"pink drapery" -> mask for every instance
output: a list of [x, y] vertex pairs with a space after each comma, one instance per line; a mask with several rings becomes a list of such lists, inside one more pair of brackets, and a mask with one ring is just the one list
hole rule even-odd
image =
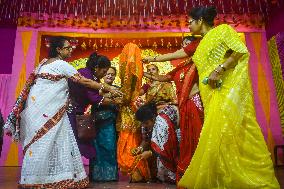
[[8, 103], [8, 95], [10, 84], [11, 78], [11, 74], [0, 74], [0, 109], [2, 114], [5, 120], [7, 116], [9, 112], [8, 111], [8, 107], [7, 109]]
[[267, 45], [267, 41], [265, 33], [245, 33], [246, 39], [246, 43], [250, 53], [250, 58], [249, 65], [253, 91], [256, 114], [257, 120], [261, 128], [267, 144], [270, 151], [274, 161], [273, 152], [274, 146], [278, 144], [284, 144], [284, 142], [281, 131], [280, 119], [280, 115], [278, 109], [276, 94], [275, 88], [272, 75], [271, 66], [269, 60]]

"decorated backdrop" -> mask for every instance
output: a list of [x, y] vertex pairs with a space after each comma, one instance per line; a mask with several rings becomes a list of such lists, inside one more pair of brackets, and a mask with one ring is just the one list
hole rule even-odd
[[[133, 31], [101, 30], [95, 32], [91, 29], [55, 28], [36, 28], [18, 27], [16, 37], [12, 73], [10, 83], [7, 92], [8, 101], [6, 101], [4, 115], [7, 116], [28, 75], [34, 68], [42, 58], [46, 57], [46, 40], [49, 36], [58, 35], [68, 36], [74, 38], [78, 41], [78, 45], [70, 62], [73, 62], [74, 66], [83, 59], [89, 56], [91, 52], [95, 51], [108, 56], [115, 64], [115, 60], [119, 55], [124, 44], [128, 42], [134, 42], [141, 46], [142, 50], [152, 49], [154, 53], [165, 53], [174, 51], [180, 48], [180, 44], [183, 36], [189, 33], [172, 31], [164, 32], [157, 30], [155, 32], [143, 31], [137, 32]], [[252, 81], [254, 94], [257, 118], [269, 147], [269, 150], [272, 151], [275, 144], [283, 143], [283, 139], [281, 135], [280, 119], [275, 89], [272, 77], [271, 67], [269, 60], [265, 32], [261, 29], [253, 29], [247, 28], [244, 30], [238, 27], [238, 31], [243, 31], [246, 33], [241, 35], [246, 42], [251, 54], [250, 65], [250, 73]], [[5, 137], [4, 145], [1, 159], [0, 160], [0, 165], [11, 166], [16, 166], [21, 164], [22, 150], [17, 144], [11, 142], [10, 138]], [[170, 69], [178, 62], [171, 62], [167, 68]]]

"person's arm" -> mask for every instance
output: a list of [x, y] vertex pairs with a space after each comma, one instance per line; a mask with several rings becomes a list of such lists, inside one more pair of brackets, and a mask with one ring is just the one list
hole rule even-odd
[[199, 40], [197, 40], [190, 42], [187, 46], [175, 52], [162, 55], [160, 55], [153, 57], [147, 57], [143, 59], [144, 64], [145, 63], [154, 62], [159, 62], [168, 61], [176, 59], [180, 59], [188, 57], [191, 57], [194, 53], [199, 43]]
[[141, 88], [139, 92], [139, 96], [141, 96], [147, 93], [147, 92], [150, 87], [151, 86], [147, 83], [145, 84], [141, 87]]
[[142, 87], [139, 92], [139, 96], [142, 96], [146, 93]]
[[172, 53], [169, 53], [165, 54], [152, 57], [147, 57], [143, 59], [144, 64], [145, 63], [154, 62], [161, 62], [168, 61], [176, 59], [180, 59], [188, 57], [187, 53], [185, 52], [183, 48], [181, 49], [180, 49]]
[[225, 61], [213, 70], [208, 79], [208, 83], [212, 88], [216, 88], [216, 84], [221, 77], [223, 73], [227, 71], [228, 69], [232, 69], [235, 68], [238, 63], [240, 58], [245, 54], [249, 52], [246, 46], [239, 36], [237, 32], [230, 26], [226, 24], [220, 26], [220, 35], [222, 35], [221, 42], [227, 46], [229, 50], [227, 52], [232, 53]]
[[167, 82], [172, 81], [172, 76], [170, 75], [153, 75], [149, 73], [145, 72], [144, 71], [144, 76], [149, 79], [162, 82]]
[[229, 58], [227, 58], [225, 62], [217, 67], [209, 76], [208, 80], [208, 84], [213, 88], [217, 88], [216, 84], [221, 78], [224, 72], [230, 69], [231, 69], [235, 68], [238, 63], [238, 60], [246, 53], [233, 52]]
[[222, 64], [224, 68], [225, 69], [221, 69], [224, 71], [226, 70], [235, 68], [238, 63], [238, 60], [246, 53], [233, 52], [229, 58]]
[[85, 86], [86, 87], [94, 89], [101, 90], [109, 92], [114, 96], [122, 96], [123, 94], [122, 92], [117, 89], [115, 89], [111, 87], [97, 82], [90, 79], [88, 79], [78, 74], [72, 77], [74, 78], [71, 80], [74, 80], [80, 84]]
[[123, 99], [121, 98], [103, 98], [103, 99], [100, 105], [104, 105], [117, 104], [115, 105], [122, 104], [123, 103]]

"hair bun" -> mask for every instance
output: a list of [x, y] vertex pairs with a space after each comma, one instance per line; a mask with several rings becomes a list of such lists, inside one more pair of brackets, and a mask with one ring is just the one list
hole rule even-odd
[[148, 106], [154, 111], [152, 112], [157, 112], [157, 106], [155, 102], [153, 101], [152, 101], [148, 103]]
[[214, 26], [214, 20], [217, 15], [217, 11], [215, 7], [214, 6], [204, 7], [206, 6], [202, 6], [200, 7], [195, 7], [190, 11], [189, 16], [191, 16], [194, 20], [198, 20], [202, 18], [209, 26]]
[[212, 19], [215, 20], [213, 19], [217, 16], [217, 12], [216, 7], [212, 6], [210, 6], [206, 8], [205, 7], [204, 16], [208, 16], [207, 17]]
[[95, 52], [93, 52], [89, 57], [89, 59], [94, 59], [98, 58], [98, 54]]

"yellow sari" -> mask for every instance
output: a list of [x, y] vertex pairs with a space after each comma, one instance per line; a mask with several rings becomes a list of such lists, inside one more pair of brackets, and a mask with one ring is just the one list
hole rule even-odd
[[[261, 131], [256, 119], [251, 86], [248, 70], [249, 53], [245, 45], [241, 40], [236, 32], [228, 25], [223, 24], [213, 29], [208, 32], [200, 43], [193, 57], [193, 60], [197, 67], [200, 79], [200, 91], [204, 107], [205, 116], [204, 123], [197, 148], [189, 166], [184, 175], [178, 184], [182, 187], [200, 189], [213, 189], [211, 188], [234, 189], [263, 188], [271, 189], [280, 187], [274, 173], [272, 161]], [[220, 89], [213, 89], [208, 85], [202, 84], [202, 80], [206, 77], [220, 64], [224, 61], [224, 56], [229, 49], [244, 54], [240, 59], [236, 67], [226, 71], [222, 78], [223, 84]]]

